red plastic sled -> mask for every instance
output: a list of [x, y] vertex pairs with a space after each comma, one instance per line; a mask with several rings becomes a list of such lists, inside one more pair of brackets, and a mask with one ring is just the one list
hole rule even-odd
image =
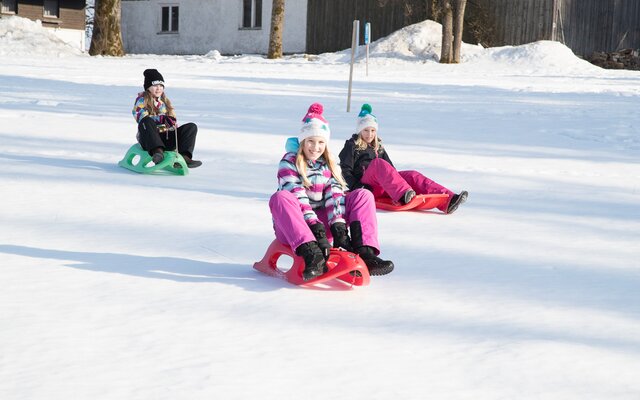
[[376, 199], [376, 208], [390, 211], [425, 210], [439, 207], [447, 202], [450, 196], [446, 194], [429, 194], [427, 195], [416, 195], [410, 202], [405, 205], [393, 202], [390, 198], [380, 198]]
[[[278, 240], [274, 240], [270, 245], [262, 259], [252, 265], [255, 269], [268, 275], [284, 279], [293, 284], [303, 286], [307, 286], [314, 285], [336, 279], [350, 285], [359, 286], [367, 286], [370, 281], [370, 277], [367, 267], [360, 257], [354, 253], [332, 248], [327, 264], [329, 271], [320, 276], [307, 281], [303, 281], [302, 274], [304, 267], [304, 261], [302, 257], [296, 255], [289, 246], [282, 244]], [[293, 258], [293, 264], [289, 270], [283, 271], [277, 267], [278, 260], [283, 254]]]

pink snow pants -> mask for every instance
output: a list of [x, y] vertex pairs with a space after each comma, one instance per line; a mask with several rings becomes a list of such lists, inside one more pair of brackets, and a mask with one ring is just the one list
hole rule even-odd
[[[300, 203], [294, 194], [284, 189], [273, 194], [270, 199], [269, 204], [273, 219], [275, 233], [277, 240], [295, 250], [301, 244], [316, 240], [303, 216]], [[361, 223], [363, 245], [374, 247], [379, 254], [378, 234], [375, 201], [373, 195], [367, 190], [361, 188], [346, 194], [345, 205], [345, 217], [347, 225], [357, 220]], [[317, 216], [324, 225], [328, 238], [332, 239], [325, 209], [315, 210]]]
[[[389, 197], [394, 201], [399, 201], [407, 190], [413, 189], [418, 194], [448, 194], [450, 197], [455, 193], [414, 170], [398, 171], [390, 164], [387, 161], [380, 158], [376, 158], [370, 163], [362, 177], [361, 182], [371, 187], [375, 198]], [[439, 210], [446, 212], [448, 206], [448, 202], [438, 207]]]

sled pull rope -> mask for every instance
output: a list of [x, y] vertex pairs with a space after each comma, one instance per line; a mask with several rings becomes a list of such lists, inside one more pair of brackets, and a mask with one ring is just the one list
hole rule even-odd
[[[175, 125], [172, 127], [174, 128], [175, 142], [176, 155], [180, 154], [179, 153], [178, 146], [177, 129], [177, 126]], [[176, 123], [177, 125], [177, 122]]]

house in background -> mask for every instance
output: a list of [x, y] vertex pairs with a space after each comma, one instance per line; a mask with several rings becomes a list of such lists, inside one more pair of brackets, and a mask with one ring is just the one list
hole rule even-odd
[[85, 50], [86, 37], [85, 30], [85, 12], [86, 0], [0, 0], [0, 17], [6, 17], [15, 15], [35, 21], [40, 20], [43, 27], [52, 29], [58, 37], [73, 46], [83, 51]]
[[[132, 54], [171, 54], [175, 55], [196, 54], [205, 54], [215, 49], [224, 54], [266, 54], [268, 50], [271, 20], [272, 0], [122, 0], [121, 25], [125, 52]], [[286, 2], [283, 41], [283, 49], [285, 53], [295, 53], [304, 52], [306, 48], [307, 0], [289, 0]]]

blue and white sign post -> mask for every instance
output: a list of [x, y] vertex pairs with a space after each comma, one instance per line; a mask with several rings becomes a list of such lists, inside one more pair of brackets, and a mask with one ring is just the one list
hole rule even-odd
[[364, 36], [364, 41], [366, 49], [366, 76], [368, 76], [368, 71], [369, 51], [370, 38], [371, 30], [371, 26], [369, 22], [368, 21], [365, 25]]

